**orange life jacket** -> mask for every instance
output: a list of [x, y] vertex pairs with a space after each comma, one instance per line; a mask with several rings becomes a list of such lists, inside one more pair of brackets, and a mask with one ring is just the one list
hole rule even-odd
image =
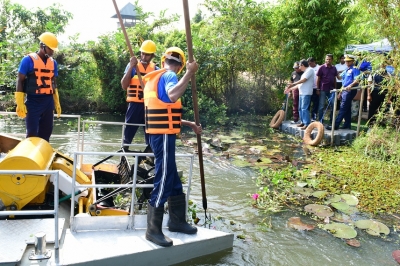
[[[127, 91], [127, 97], [126, 101], [129, 102], [139, 102], [143, 103], [144, 102], [143, 97], [143, 89], [140, 84], [139, 78], [138, 77], [136, 73], [131, 79], [130, 84]], [[151, 72], [155, 70], [155, 64], [152, 62], [150, 62], [146, 69], [143, 67], [142, 63], [139, 62], [138, 66], [139, 70], [140, 73], [142, 77]], [[142, 80], [144, 85], [146, 84], [144, 80]]]
[[27, 74], [27, 79], [24, 83], [24, 91], [28, 94], [54, 94], [54, 86], [52, 78], [54, 77], [54, 68], [55, 64], [52, 58], [48, 58], [46, 64], [43, 61], [36, 53], [30, 53], [29, 55], [33, 62], [33, 66], [34, 70], [33, 72]]
[[166, 103], [162, 101], [158, 98], [158, 83], [163, 73], [167, 71], [166, 69], [160, 69], [148, 74], [144, 77], [147, 81], [144, 91], [145, 119], [146, 133], [153, 134], [175, 134], [179, 133], [181, 128], [182, 108], [181, 100], [179, 99], [174, 103]]

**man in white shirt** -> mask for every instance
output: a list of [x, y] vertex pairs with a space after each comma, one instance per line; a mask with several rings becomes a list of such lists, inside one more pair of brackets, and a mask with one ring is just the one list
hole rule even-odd
[[[336, 64], [335, 66], [339, 75], [344, 71], [345, 71], [347, 67], [345, 61], [344, 62], [345, 57], [346, 56], [342, 55], [340, 57], [340, 63]], [[340, 89], [342, 86], [342, 80], [336, 78], [336, 89]]]
[[300, 69], [303, 73], [300, 80], [296, 82], [289, 84], [285, 92], [286, 94], [290, 91], [298, 88], [299, 92], [299, 112], [301, 124], [297, 125], [299, 127], [304, 131], [311, 122], [309, 109], [312, 93], [313, 95], [313, 89], [315, 74], [313, 70], [309, 65], [307, 60], [300, 60]]
[[311, 114], [312, 120], [317, 120], [318, 109], [319, 105], [319, 96], [317, 92], [318, 87], [317, 84], [317, 73], [320, 67], [316, 62], [315, 58], [311, 57], [307, 59], [309, 66], [314, 72], [313, 95], [312, 93], [310, 107], [312, 104]]

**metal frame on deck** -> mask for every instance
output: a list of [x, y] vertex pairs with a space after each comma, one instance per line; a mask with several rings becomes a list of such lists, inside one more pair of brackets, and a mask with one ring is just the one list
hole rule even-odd
[[[116, 152], [112, 153], [106, 152], [85, 152], [81, 151], [74, 153], [73, 162], [74, 162], [72, 180], [72, 191], [76, 191], [76, 189], [97, 188], [130, 188], [132, 189], [130, 209], [134, 210], [134, 206], [136, 201], [136, 196], [135, 194], [136, 188], [151, 188], [155, 186], [152, 184], [137, 184], [138, 156], [155, 156], [151, 153], [120, 153]], [[76, 173], [78, 157], [83, 157], [84, 155], [91, 156], [96, 155], [105, 156], [134, 156], [135, 159], [132, 184], [120, 184], [80, 185], [76, 185]], [[110, 219], [109, 223], [96, 223], [99, 225], [101, 224], [101, 228], [97, 228], [98, 230], [113, 229], [119, 229], [123, 230], [128, 229], [135, 229], [134, 213], [132, 210], [127, 218], [126, 216], [111, 219], [102, 217], [102, 219]], [[73, 215], [74, 209], [75, 196], [72, 192], [71, 199], [71, 215], [70, 217], [71, 231], [89, 230], [87, 227], [87, 220], [94, 217], [79, 217]], [[194, 155], [192, 154], [176, 154], [176, 157], [183, 157], [190, 158], [188, 184], [183, 184], [183, 188], [186, 189], [186, 197], [189, 198], [190, 194], [190, 189], [193, 169]], [[96, 228], [92, 228], [92, 230], [96, 230]]]
[[11, 216], [10, 215], [18, 216], [23, 215], [54, 215], [54, 224], [55, 228], [54, 239], [54, 245], [55, 261], [57, 265], [59, 262], [59, 231], [58, 220], [59, 212], [58, 214], [59, 198], [59, 188], [58, 190], [59, 184], [58, 185], [59, 177], [59, 171], [51, 170], [52, 171], [30, 170], [0, 170], [0, 174], [21, 174], [23, 175], [28, 174], [41, 175], [45, 175], [49, 174], [54, 176], [54, 210], [41, 210], [27, 211], [23, 210], [11, 211], [1, 211], [1, 215]]

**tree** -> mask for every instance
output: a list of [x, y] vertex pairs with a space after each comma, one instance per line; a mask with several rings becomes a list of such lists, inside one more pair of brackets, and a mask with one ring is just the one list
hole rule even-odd
[[71, 12], [63, 11], [59, 5], [53, 5], [47, 8], [43, 9], [38, 8], [32, 11], [27, 9], [21, 5], [17, 4], [13, 4], [8, 0], [0, 0], [0, 15], [1, 13], [0, 25], [0, 85], [8, 90], [15, 90], [15, 85], [18, 65], [23, 56], [33, 51], [38, 48], [38, 41], [37, 37], [42, 33], [46, 31], [52, 32], [56, 34], [64, 32], [65, 28], [72, 16]]
[[193, 40], [196, 51], [196, 57], [201, 66], [198, 76], [203, 94], [211, 98], [218, 104], [227, 104], [229, 113], [246, 111], [266, 113], [268, 106], [272, 86], [266, 83], [266, 66], [270, 57], [269, 37], [272, 33], [269, 18], [269, 10], [266, 4], [248, 0], [223, 0], [219, 1], [207, 0], [204, 5], [210, 13], [210, 17], [193, 26]]
[[275, 44], [283, 48], [283, 52], [285, 59], [291, 62], [302, 58], [315, 57], [318, 61], [322, 61], [327, 53], [334, 53], [340, 51], [338, 48], [343, 49], [347, 42], [346, 31], [352, 21], [347, 18], [350, 11], [345, 9], [351, 2], [350, 0], [314, 0], [310, 1], [306, 0], [280, 0], [274, 11], [273, 21], [276, 28], [277, 35], [275, 37]]

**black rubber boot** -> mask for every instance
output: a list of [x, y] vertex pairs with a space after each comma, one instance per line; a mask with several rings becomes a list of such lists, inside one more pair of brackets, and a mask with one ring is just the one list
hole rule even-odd
[[169, 219], [168, 223], [169, 231], [174, 232], [179, 232], [187, 234], [196, 234], [197, 232], [197, 228], [187, 223], [186, 218], [186, 199], [185, 194], [183, 194], [176, 196], [172, 196], [168, 198]]
[[147, 222], [146, 239], [158, 245], [165, 247], [171, 246], [173, 245], [173, 241], [162, 233], [162, 226], [164, 211], [164, 207], [157, 207], [159, 208], [152, 207], [149, 203], [148, 205]]

